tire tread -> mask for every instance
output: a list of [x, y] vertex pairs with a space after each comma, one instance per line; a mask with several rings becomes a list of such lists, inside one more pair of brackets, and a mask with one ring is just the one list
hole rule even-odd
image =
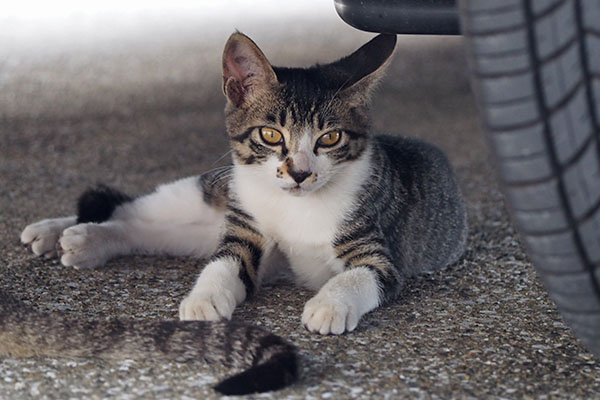
[[494, 149], [513, 218], [522, 232], [526, 247], [544, 285], [577, 334], [596, 355], [600, 356], [600, 130], [598, 122], [600, 110], [600, 3], [596, 0], [520, 0], [506, 5], [500, 13], [489, 0], [462, 0], [461, 11], [463, 26], [469, 42], [473, 81], [480, 102], [484, 123]]

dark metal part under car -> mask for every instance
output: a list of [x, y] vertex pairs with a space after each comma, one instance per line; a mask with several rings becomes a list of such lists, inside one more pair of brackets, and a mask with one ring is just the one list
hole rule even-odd
[[423, 34], [456, 35], [460, 34], [458, 12], [455, 0], [334, 0], [336, 11], [345, 22], [358, 29], [366, 31], [375, 32], [405, 34]]

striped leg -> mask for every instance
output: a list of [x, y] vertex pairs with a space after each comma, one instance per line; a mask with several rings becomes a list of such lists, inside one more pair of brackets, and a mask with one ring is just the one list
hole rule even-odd
[[232, 202], [226, 212], [225, 233], [217, 250], [198, 278], [194, 287], [190, 293], [182, 302], [179, 309], [181, 320], [211, 320], [230, 319], [235, 307], [243, 301], [248, 294], [252, 294], [258, 288], [258, 270], [264, 255], [272, 250], [273, 245], [268, 243], [260, 232], [256, 228], [254, 219], [249, 215], [240, 209]]
[[383, 303], [397, 297], [402, 281], [389, 257], [381, 239], [377, 234], [378, 230], [373, 227], [360, 227], [352, 233], [339, 239], [335, 245], [338, 256], [345, 264], [345, 271], [331, 278], [305, 306], [302, 317], [302, 322], [309, 331], [324, 334], [340, 334], [355, 329], [361, 316], [374, 309]]

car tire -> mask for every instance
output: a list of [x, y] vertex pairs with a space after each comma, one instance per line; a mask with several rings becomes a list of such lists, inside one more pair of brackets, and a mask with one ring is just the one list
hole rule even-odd
[[519, 230], [538, 275], [569, 326], [591, 352], [600, 358], [600, 73], [600, 0], [461, 0], [459, 7], [462, 33], [466, 36], [472, 81], [482, 122], [495, 156], [503, 188], [514, 222]]

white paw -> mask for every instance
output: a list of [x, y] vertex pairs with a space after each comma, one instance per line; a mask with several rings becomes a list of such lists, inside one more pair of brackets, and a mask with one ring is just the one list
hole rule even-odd
[[217, 290], [213, 289], [212, 290], [198, 291], [194, 290], [181, 303], [179, 309], [179, 315], [181, 320], [191, 320], [214, 321], [225, 319], [230, 319], [237, 303], [232, 292], [226, 289]]
[[39, 256], [43, 255], [46, 257], [53, 257], [57, 255], [56, 248], [59, 238], [64, 229], [75, 224], [76, 220], [76, 217], [67, 217], [63, 218], [47, 219], [28, 225], [21, 234], [20, 239], [23, 244], [30, 246], [33, 253]]
[[90, 223], [76, 225], [65, 230], [59, 240], [60, 248], [62, 252], [61, 263], [66, 266], [72, 266], [78, 269], [91, 268], [102, 266], [109, 259], [109, 253], [106, 248], [108, 241], [107, 234], [102, 227], [97, 224]]
[[353, 331], [357, 326], [360, 316], [353, 306], [333, 297], [333, 296], [319, 292], [318, 294], [306, 303], [302, 316], [302, 323], [309, 331], [325, 335], [330, 334], [338, 335], [348, 331]]

